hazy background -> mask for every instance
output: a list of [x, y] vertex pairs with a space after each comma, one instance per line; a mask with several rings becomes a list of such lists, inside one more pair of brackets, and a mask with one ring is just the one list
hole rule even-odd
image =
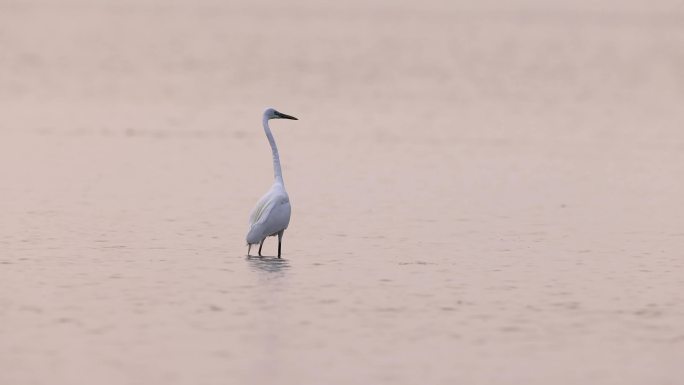
[[[290, 1], [0, 1], [0, 384], [456, 384], [678, 384], [684, 377], [684, 261], [684, 6], [681, 1]], [[284, 260], [246, 258], [244, 240], [250, 210], [272, 181], [271, 153], [261, 127], [261, 112], [272, 106], [301, 120], [272, 122], [294, 211], [289, 230], [284, 234]], [[263, 246], [267, 256], [276, 253], [272, 238]]]

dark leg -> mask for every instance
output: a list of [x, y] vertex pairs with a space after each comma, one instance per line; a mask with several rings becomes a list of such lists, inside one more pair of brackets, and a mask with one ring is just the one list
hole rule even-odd
[[251, 244], [248, 244], [248, 252], [247, 256], [249, 257], [250, 256]]
[[261, 242], [259, 248], [258, 255], [261, 256], [263, 255], [261, 254], [264, 241], [265, 241], [265, 237]]
[[281, 258], [281, 243], [284, 231], [282, 231], [278, 233], [278, 258]]

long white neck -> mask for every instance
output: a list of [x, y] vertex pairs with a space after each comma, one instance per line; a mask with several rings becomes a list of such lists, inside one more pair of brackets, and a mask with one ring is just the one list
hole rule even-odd
[[265, 115], [263, 119], [263, 124], [264, 130], [270, 144], [272, 150], [274, 171], [275, 180], [284, 186], [281, 167], [280, 162], [279, 155], [276, 143], [273, 136], [268, 123], [269, 120]]

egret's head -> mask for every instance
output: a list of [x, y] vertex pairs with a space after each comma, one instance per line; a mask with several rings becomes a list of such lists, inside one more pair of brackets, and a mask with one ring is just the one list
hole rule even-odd
[[264, 117], [267, 119], [285, 119], [298, 120], [297, 118], [286, 114], [281, 113], [276, 110], [272, 108], [268, 108], [264, 113]]

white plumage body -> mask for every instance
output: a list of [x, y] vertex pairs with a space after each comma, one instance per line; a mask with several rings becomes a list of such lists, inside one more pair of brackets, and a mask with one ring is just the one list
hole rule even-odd
[[288, 228], [291, 214], [291, 208], [288, 195], [283, 186], [276, 182], [268, 192], [257, 203], [250, 216], [249, 224], [250, 228], [246, 238], [248, 244], [260, 244], [267, 236], [274, 236]]

